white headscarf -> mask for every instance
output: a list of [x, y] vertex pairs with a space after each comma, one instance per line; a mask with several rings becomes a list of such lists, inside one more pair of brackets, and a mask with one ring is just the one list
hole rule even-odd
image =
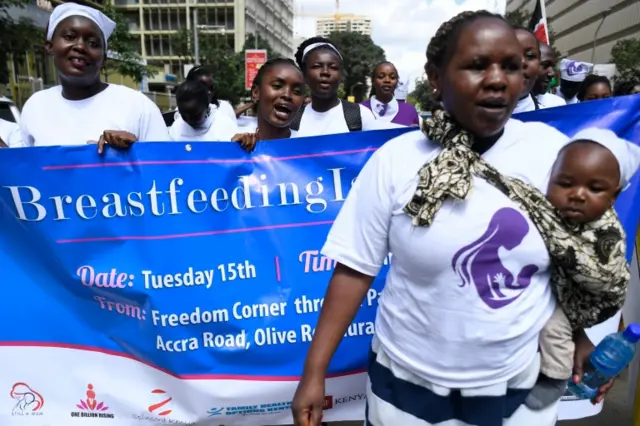
[[64, 3], [54, 8], [51, 14], [49, 20], [47, 33], [46, 37], [47, 41], [51, 41], [56, 28], [65, 19], [72, 16], [81, 16], [91, 20], [100, 28], [104, 36], [105, 44], [105, 51], [107, 47], [107, 41], [116, 27], [116, 23], [99, 10], [86, 6], [75, 3]]
[[624, 190], [629, 181], [640, 166], [640, 146], [634, 144], [618, 137], [613, 131], [609, 130], [594, 128], [588, 128], [577, 133], [572, 139], [572, 141], [587, 140], [595, 142], [605, 147], [614, 155], [618, 162], [620, 173], [620, 184]]

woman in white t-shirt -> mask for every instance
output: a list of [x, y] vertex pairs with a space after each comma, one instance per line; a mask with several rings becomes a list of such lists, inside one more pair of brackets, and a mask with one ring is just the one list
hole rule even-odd
[[239, 131], [236, 122], [223, 114], [215, 114], [210, 107], [207, 87], [198, 81], [186, 80], [176, 90], [176, 99], [180, 115], [176, 119], [169, 130], [170, 137], [174, 141], [229, 141]]
[[539, 42], [531, 31], [522, 27], [516, 27], [515, 32], [522, 49], [523, 61], [523, 72], [524, 80], [523, 89], [521, 93], [520, 98], [514, 110], [513, 114], [531, 111], [541, 109], [536, 97], [533, 96], [532, 91], [540, 74], [540, 58], [541, 54]]
[[79, 145], [89, 143], [98, 143], [98, 151], [102, 152], [105, 143], [120, 148], [127, 148], [135, 141], [169, 141], [167, 130], [158, 107], [142, 93], [123, 86], [105, 83], [100, 80], [100, 73], [106, 59], [107, 42], [116, 24], [101, 12], [95, 9], [73, 3], [65, 3], [56, 7], [50, 16], [46, 38], [46, 50], [53, 58], [59, 77], [60, 85], [34, 93], [24, 105], [20, 122], [23, 146], [64, 145]]
[[[558, 400], [539, 410], [529, 409], [526, 400], [539, 375], [538, 336], [556, 305], [549, 285], [550, 261], [546, 244], [526, 211], [504, 194], [495, 180], [479, 177], [473, 163], [479, 156], [501, 174], [516, 177], [545, 192], [553, 162], [568, 138], [546, 124], [509, 119], [523, 89], [522, 51], [512, 27], [500, 16], [481, 11], [461, 13], [442, 25], [428, 45], [426, 70], [435, 97], [445, 109], [424, 124], [429, 137], [418, 130], [392, 139], [374, 153], [357, 178], [327, 238], [322, 254], [337, 261], [292, 405], [295, 426], [318, 426], [325, 401], [325, 377], [332, 357], [386, 258], [392, 256], [384, 290], [380, 298], [368, 369], [366, 425], [377, 426], [399, 425], [406, 426], [554, 426], [557, 418]], [[593, 346], [582, 329], [576, 333], [575, 373], [579, 374]]]
[[384, 128], [376, 120], [371, 111], [364, 106], [345, 101], [341, 101], [338, 96], [338, 89], [343, 79], [343, 59], [337, 47], [332, 44], [329, 40], [321, 37], [313, 37], [303, 42], [299, 47], [295, 55], [296, 61], [303, 73], [311, 94], [311, 103], [303, 108], [301, 115], [292, 124], [292, 129], [297, 131], [296, 137], [316, 136], [330, 134], [345, 133], [351, 131], [370, 130]]
[[253, 151], [258, 141], [285, 139], [295, 136], [296, 132], [291, 129], [291, 123], [297, 116], [303, 104], [305, 87], [304, 79], [301, 71], [291, 59], [278, 58], [267, 62], [260, 68], [252, 84], [252, 100], [257, 118], [257, 127], [251, 131], [234, 136], [233, 140], [239, 142], [244, 149], [249, 152]]

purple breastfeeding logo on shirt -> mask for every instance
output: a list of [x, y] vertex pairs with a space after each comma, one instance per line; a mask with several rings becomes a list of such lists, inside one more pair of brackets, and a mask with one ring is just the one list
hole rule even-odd
[[508, 305], [517, 299], [531, 283], [532, 276], [540, 269], [535, 265], [524, 265], [515, 275], [503, 265], [499, 255], [501, 250], [511, 251], [520, 245], [529, 231], [529, 224], [523, 215], [518, 211], [512, 208], [504, 208], [499, 210], [493, 215], [487, 229], [483, 235], [470, 244], [460, 249], [454, 256], [452, 262], [452, 267], [456, 273], [462, 280], [460, 287], [474, 285], [482, 301], [491, 309], [498, 309]]

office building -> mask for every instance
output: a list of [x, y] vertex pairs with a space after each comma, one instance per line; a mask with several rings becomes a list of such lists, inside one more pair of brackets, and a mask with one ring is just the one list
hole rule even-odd
[[317, 18], [316, 23], [316, 35], [319, 36], [326, 37], [333, 32], [355, 32], [370, 36], [371, 36], [371, 19], [364, 16], [348, 14], [340, 14], [336, 15], [329, 15]]
[[[545, 1], [548, 23], [555, 33], [555, 38], [552, 42], [562, 55], [573, 59], [600, 64], [608, 63], [611, 59], [611, 50], [617, 41], [622, 39], [640, 37], [640, 0], [588, 0], [580, 1], [558, 0]], [[515, 10], [521, 7], [527, 12], [532, 12], [535, 6], [536, 0], [507, 0], [507, 12]]]
[[130, 32], [138, 39], [138, 51], [145, 60], [160, 61], [165, 64], [165, 71], [179, 78], [183, 76], [183, 61], [174, 50], [171, 41], [172, 36], [185, 29], [191, 30], [196, 24], [202, 33], [214, 35], [238, 52], [243, 50], [248, 34], [258, 33], [260, 37], [266, 39], [275, 51], [285, 56], [290, 56], [293, 51], [293, 0], [113, 0], [117, 9], [127, 18]]
[[300, 35], [301, 34], [296, 33], [294, 36], [294, 41], [293, 45], [294, 49], [294, 54], [297, 49], [308, 37]]

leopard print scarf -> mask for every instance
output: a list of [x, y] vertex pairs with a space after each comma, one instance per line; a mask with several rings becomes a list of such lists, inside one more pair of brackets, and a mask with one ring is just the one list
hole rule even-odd
[[563, 220], [541, 191], [515, 178], [503, 176], [472, 149], [473, 139], [469, 133], [461, 129], [444, 111], [440, 110], [423, 123], [423, 130], [429, 139], [441, 144], [442, 150], [434, 160], [424, 165], [418, 172], [419, 182], [413, 197], [404, 209], [405, 213], [411, 217], [415, 226], [429, 226], [444, 201], [449, 198], [464, 200], [471, 189], [472, 175], [482, 178], [511, 199], [528, 214], [546, 244], [552, 263], [551, 284], [559, 302], [574, 329], [590, 327], [604, 321], [614, 315], [623, 305], [630, 276], [630, 269], [625, 257], [626, 253], [625, 233], [613, 209], [608, 210], [598, 221], [581, 225], [572, 225]]

